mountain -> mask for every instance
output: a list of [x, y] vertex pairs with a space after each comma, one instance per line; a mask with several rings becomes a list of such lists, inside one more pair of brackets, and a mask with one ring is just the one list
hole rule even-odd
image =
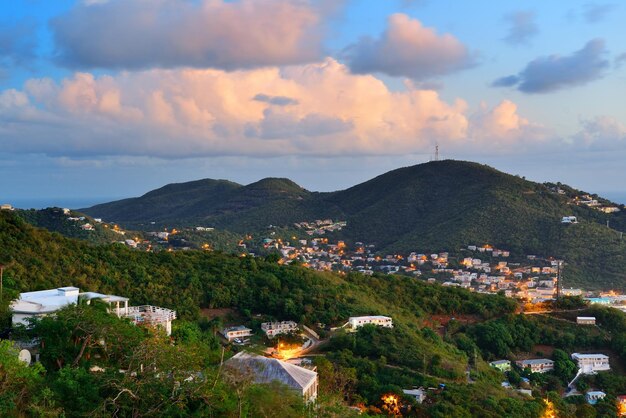
[[[530, 254], [564, 257], [570, 263], [571, 285], [608, 288], [626, 285], [626, 242], [621, 239], [618, 231], [605, 227], [608, 219], [614, 228], [626, 228], [626, 211], [607, 214], [584, 205], [573, 205], [572, 195], [580, 192], [566, 187], [567, 193], [559, 193], [556, 186], [531, 182], [478, 163], [444, 160], [397, 169], [345, 190], [329, 193], [309, 192], [287, 179], [267, 179], [245, 186], [220, 180], [206, 180], [165, 186], [138, 198], [103, 204], [81, 210], [90, 215], [117, 222], [129, 227], [144, 228], [151, 222], [173, 225], [206, 224], [240, 233], [263, 231], [269, 225], [288, 226], [293, 223], [328, 218], [347, 221], [347, 227], [333, 236], [339, 239], [372, 243], [382, 252], [435, 251], [454, 251], [471, 244], [489, 244], [511, 251], [519, 256]], [[561, 217], [570, 215], [577, 216], [579, 223], [575, 225], [561, 225]]]

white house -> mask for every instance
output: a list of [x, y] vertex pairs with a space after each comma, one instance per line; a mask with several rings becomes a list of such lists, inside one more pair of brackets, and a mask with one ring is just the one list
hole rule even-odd
[[262, 323], [261, 328], [270, 339], [277, 335], [282, 334], [293, 332], [298, 330], [298, 325], [293, 321], [282, 321], [280, 322], [272, 322]]
[[372, 316], [368, 316], [350, 317], [348, 321], [351, 329], [355, 330], [360, 327], [367, 324], [371, 324], [375, 325], [389, 328], [393, 328], [392, 318], [385, 316], [376, 315]]
[[6, 210], [13, 211], [14, 209], [11, 204], [1, 204], [0, 206], [0, 210]]
[[403, 389], [403, 393], [408, 396], [413, 397], [416, 401], [417, 402], [421, 404], [426, 398], [426, 392], [423, 387], [421, 387], [417, 389]]
[[601, 391], [590, 391], [585, 394], [586, 399], [589, 404], [594, 405], [600, 400], [605, 398], [607, 394]]
[[318, 375], [315, 369], [310, 369], [273, 358], [268, 358], [251, 353], [239, 352], [226, 362], [227, 367], [232, 368], [243, 374], [251, 374], [256, 384], [264, 384], [277, 381], [286, 385], [301, 394], [306, 401], [316, 401], [318, 390]]
[[109, 304], [109, 312], [118, 316], [130, 318], [132, 322], [138, 325], [161, 326], [169, 336], [171, 332], [171, 321], [176, 318], [176, 312], [169, 309], [147, 305], [141, 306], [128, 306], [129, 299], [121, 296], [103, 294], [95, 292], [82, 292], [76, 287], [69, 286], [53, 289], [21, 293], [18, 299], [11, 302], [10, 308], [13, 314], [12, 319], [13, 325], [21, 324], [28, 325], [28, 318], [41, 317], [55, 312], [69, 305], [78, 303], [79, 299], [89, 302], [95, 298]]
[[606, 371], [610, 370], [609, 357], [603, 354], [589, 354], [573, 353], [571, 356], [572, 360], [576, 361], [580, 370], [584, 374], [594, 374], [599, 371]]
[[252, 330], [242, 325], [226, 328], [221, 331], [221, 334], [230, 342], [237, 338], [243, 338], [248, 337], [252, 335]]
[[528, 367], [534, 373], [545, 373], [554, 370], [554, 361], [547, 359], [528, 359], [524, 360], [516, 361], [516, 363], [520, 368], [524, 369]]
[[562, 217], [562, 221], [561, 222], [565, 224], [573, 224], [578, 223], [577, 218], [576, 216], [564, 216], [566, 217]]
[[594, 317], [588, 317], [578, 316], [576, 320], [577, 324], [588, 325], [595, 325], [596, 323], [596, 318]]

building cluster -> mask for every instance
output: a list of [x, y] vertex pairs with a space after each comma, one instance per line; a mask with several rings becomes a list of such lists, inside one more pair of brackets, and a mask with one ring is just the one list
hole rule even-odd
[[[569, 383], [568, 387], [572, 388], [577, 379], [584, 375], [592, 375], [597, 373], [611, 370], [609, 359], [608, 355], [597, 353], [587, 353], [571, 353], [571, 358], [576, 364], [578, 370], [573, 380]], [[529, 359], [521, 359], [514, 362], [519, 369], [528, 370], [533, 373], [548, 373], [554, 371], [555, 367], [555, 361], [545, 358], [533, 358]], [[490, 365], [504, 373], [511, 371], [512, 365], [510, 360], [498, 360], [490, 362]], [[593, 404], [607, 395], [604, 392], [591, 390], [585, 393], [585, 397], [588, 403]], [[582, 323], [590, 324], [592, 319], [595, 324], [595, 318], [587, 317], [579, 317], [578, 319], [584, 318]], [[503, 386], [510, 387], [509, 382], [503, 382]]]
[[327, 219], [323, 220], [317, 220], [310, 222], [305, 222], [293, 223], [296, 228], [304, 230], [306, 234], [310, 236], [315, 235], [323, 235], [327, 232], [331, 232], [338, 231], [346, 227], [347, 223], [346, 221], [334, 221], [331, 219]]

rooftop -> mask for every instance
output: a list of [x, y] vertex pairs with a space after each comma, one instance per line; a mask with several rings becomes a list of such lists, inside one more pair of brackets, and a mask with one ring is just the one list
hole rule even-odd
[[249, 371], [254, 373], [255, 383], [269, 383], [273, 381], [278, 381], [288, 386], [301, 392], [310, 387], [317, 380], [317, 372], [273, 358], [268, 358], [254, 354], [244, 352], [240, 352], [233, 357], [227, 362], [243, 372]]

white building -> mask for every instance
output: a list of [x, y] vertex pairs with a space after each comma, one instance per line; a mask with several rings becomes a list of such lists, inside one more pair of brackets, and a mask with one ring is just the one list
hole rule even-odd
[[227, 361], [226, 365], [240, 373], [249, 374], [253, 375], [255, 383], [260, 384], [264, 384], [277, 381], [286, 385], [301, 394], [306, 401], [316, 401], [318, 390], [318, 375], [315, 369], [311, 369], [303, 367], [273, 358], [268, 358], [254, 354], [244, 352], [240, 352]]
[[283, 321], [279, 322], [272, 322], [262, 323], [261, 328], [270, 339], [275, 337], [276, 335], [289, 333], [294, 332], [298, 330], [298, 325], [293, 321]]
[[226, 328], [221, 331], [221, 334], [230, 342], [237, 338], [241, 338], [250, 337], [252, 334], [252, 330], [242, 325]]
[[594, 374], [599, 371], [606, 371], [610, 370], [609, 357], [603, 354], [589, 354], [573, 353], [571, 356], [572, 360], [576, 361], [580, 370], [584, 374]]
[[567, 224], [578, 223], [576, 216], [567, 216], [563, 217], [561, 222]]
[[554, 361], [547, 359], [528, 359], [524, 360], [516, 361], [516, 363], [520, 368], [524, 369], [528, 367], [534, 373], [545, 373], [554, 370]]
[[594, 317], [588, 317], [578, 316], [576, 320], [577, 324], [588, 325], [595, 325], [596, 323], [596, 318]]
[[89, 302], [95, 298], [109, 304], [109, 312], [118, 316], [130, 318], [132, 322], [138, 325], [160, 326], [166, 331], [167, 335], [171, 335], [171, 321], [176, 318], [176, 312], [169, 309], [146, 305], [142, 306], [128, 306], [129, 298], [113, 295], [107, 295], [95, 292], [85, 292], [81, 293], [79, 288], [70, 286], [53, 289], [21, 293], [18, 299], [11, 302], [10, 308], [13, 314], [12, 319], [13, 325], [28, 325], [28, 318], [39, 317], [51, 314], [67, 306], [78, 303], [79, 299]]
[[417, 402], [421, 404], [426, 398], [426, 392], [423, 387], [421, 387], [417, 389], [403, 389], [403, 393], [408, 396], [413, 397], [416, 401]]
[[389, 328], [393, 328], [392, 318], [385, 316], [376, 315], [374, 316], [368, 316], [350, 317], [348, 321], [351, 329], [355, 330], [360, 327], [367, 324], [371, 324], [375, 325]]
[[590, 391], [585, 394], [585, 398], [589, 404], [594, 405], [600, 400], [605, 398], [607, 394], [601, 391]]
[[13, 211], [14, 209], [11, 204], [1, 204], [0, 206], [0, 210], [6, 210]]

